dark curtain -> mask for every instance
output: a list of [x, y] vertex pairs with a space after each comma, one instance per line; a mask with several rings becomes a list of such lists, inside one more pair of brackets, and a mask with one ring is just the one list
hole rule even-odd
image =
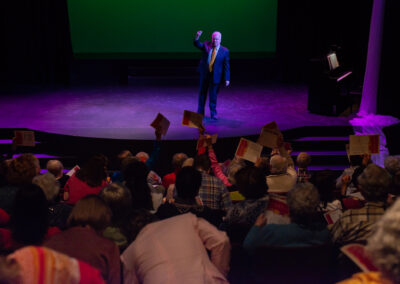
[[326, 55], [331, 45], [337, 45], [341, 47], [341, 52], [339, 60], [353, 70], [354, 80], [362, 82], [364, 74], [367, 50], [370, 19], [372, 7], [372, 0], [342, 0], [332, 1], [310, 0], [290, 1], [292, 0], [278, 0], [277, 57], [279, 61], [280, 68], [279, 72], [280, 76], [283, 81], [304, 81], [308, 78], [306, 70], [310, 59], [315, 58], [320, 58]]
[[69, 80], [69, 66], [72, 56], [72, 50], [69, 27], [67, 4], [67, 0], [19, 0], [17, 1], [7, 0], [3, 2], [0, 14], [1, 16], [1, 35], [2, 39], [0, 59], [2, 76], [1, 77], [2, 83], [6, 85], [13, 85], [36, 84], [44, 85], [53, 84], [66, 84]]
[[400, 18], [398, 13], [400, 10], [400, 5], [399, 1], [393, 0], [386, 0], [385, 14], [382, 44], [381, 55], [380, 75], [378, 89], [378, 94], [377, 113], [394, 116], [400, 118], [400, 106], [394, 102], [399, 96], [399, 72], [400, 62], [398, 52], [399, 51], [398, 44], [395, 44], [399, 36], [399, 32]]

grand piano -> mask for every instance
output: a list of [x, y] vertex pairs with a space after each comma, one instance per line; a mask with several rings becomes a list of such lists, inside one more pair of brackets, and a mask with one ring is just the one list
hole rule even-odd
[[331, 51], [323, 58], [311, 59], [309, 69], [308, 94], [308, 110], [312, 113], [337, 116], [342, 114], [348, 107], [351, 104], [348, 92], [348, 87], [351, 77], [352, 71], [340, 65], [335, 51]]

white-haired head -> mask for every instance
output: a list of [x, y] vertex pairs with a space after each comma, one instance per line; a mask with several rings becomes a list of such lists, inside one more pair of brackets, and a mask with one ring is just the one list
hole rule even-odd
[[221, 42], [222, 35], [221, 34], [219, 31], [214, 31], [212, 35], [212, 43], [213, 47], [217, 47], [220, 46]]
[[51, 201], [58, 195], [60, 187], [60, 185], [53, 174], [49, 173], [43, 173], [45, 174], [38, 175], [33, 178], [32, 183], [35, 184], [41, 188], [45, 195], [47, 200]]
[[400, 247], [399, 243], [400, 235], [400, 200], [398, 199], [386, 212], [380, 220], [376, 223], [374, 232], [368, 240], [368, 243], [366, 248], [367, 252], [371, 257], [374, 263], [386, 278], [390, 279], [394, 283], [400, 283]]
[[271, 157], [270, 162], [271, 174], [275, 174], [286, 173], [287, 169], [287, 159], [279, 155], [275, 155]]

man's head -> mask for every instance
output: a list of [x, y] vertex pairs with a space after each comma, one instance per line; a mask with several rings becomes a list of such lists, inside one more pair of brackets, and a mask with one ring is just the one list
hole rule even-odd
[[202, 155], [197, 155], [194, 160], [194, 167], [198, 170], [202, 170], [206, 172], [210, 172], [209, 171], [211, 167], [211, 162], [207, 154], [200, 154]]
[[263, 170], [257, 167], [253, 166], [247, 166], [238, 170], [235, 175], [236, 186], [237, 186], [240, 193], [247, 199], [258, 199], [263, 197], [267, 194], [268, 186], [266, 183], [266, 179]]
[[138, 152], [136, 155], [136, 157], [140, 159], [141, 162], [146, 163], [146, 162], [149, 158], [149, 157], [148, 153], [144, 152]]
[[172, 165], [174, 169], [174, 170], [178, 170], [182, 168], [184, 161], [188, 158], [186, 154], [182, 153], [175, 153], [172, 159]]
[[384, 201], [386, 200], [390, 184], [391, 184], [391, 177], [388, 172], [384, 169], [374, 164], [369, 164], [359, 176], [357, 180], [361, 190], [362, 194], [367, 201]]
[[311, 161], [311, 158], [309, 154], [305, 152], [301, 152], [297, 157], [297, 159], [296, 161], [299, 168], [307, 168], [309, 165]]
[[318, 211], [318, 207], [320, 202], [318, 191], [311, 183], [299, 183], [294, 186], [288, 193], [287, 200], [290, 216], [292, 223], [307, 225], [311, 225], [314, 219], [313, 218]]
[[270, 162], [271, 174], [277, 174], [286, 173], [287, 167], [287, 159], [279, 155], [275, 155], [271, 157]]
[[400, 171], [400, 157], [396, 156], [388, 156], [384, 161], [384, 166], [387, 171], [392, 175], [393, 175], [397, 172]]
[[40, 173], [40, 167], [39, 160], [32, 154], [24, 154], [20, 156], [11, 160], [7, 172], [7, 178], [9, 183], [15, 185], [31, 184], [33, 178]]
[[63, 164], [58, 160], [49, 160], [46, 165], [47, 171], [54, 175], [57, 178], [59, 178], [63, 176]]
[[220, 45], [221, 41], [221, 33], [217, 31], [215, 31], [212, 35], [212, 46], [214, 47], [218, 47]]
[[178, 197], [182, 198], [186, 200], [194, 200], [198, 194], [202, 181], [202, 177], [200, 172], [193, 167], [184, 167], [177, 175], [175, 185], [177, 192]]

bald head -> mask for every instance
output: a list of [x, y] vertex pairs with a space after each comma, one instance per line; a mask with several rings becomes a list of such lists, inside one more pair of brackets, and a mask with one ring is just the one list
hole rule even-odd
[[46, 165], [47, 171], [54, 175], [56, 178], [60, 178], [63, 174], [63, 164], [58, 160], [49, 160]]
[[213, 47], [217, 47], [219, 46], [221, 42], [221, 38], [222, 36], [220, 32], [216, 31], [212, 34], [212, 45]]

